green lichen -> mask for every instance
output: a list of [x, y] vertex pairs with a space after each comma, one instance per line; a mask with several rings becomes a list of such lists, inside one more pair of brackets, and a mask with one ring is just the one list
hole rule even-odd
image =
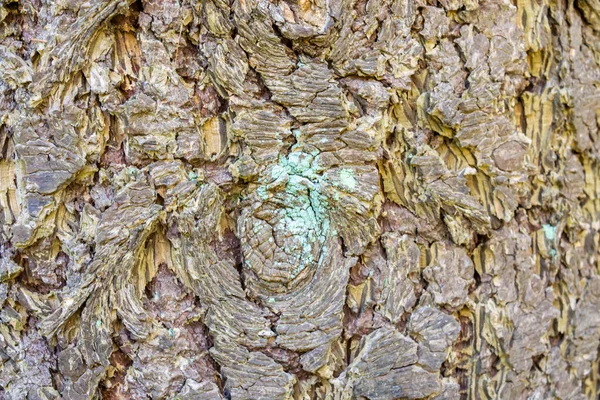
[[[328, 233], [330, 225], [328, 209], [329, 205], [322, 193], [322, 182], [324, 178], [318, 174], [316, 169], [313, 165], [314, 157], [309, 154], [298, 151], [294, 151], [286, 157], [281, 156], [277, 164], [270, 167], [259, 181], [263, 184], [256, 191], [258, 196], [264, 201], [272, 201], [277, 202], [278, 212], [281, 213], [273, 230], [293, 235], [282, 246], [281, 250], [289, 255], [290, 259], [295, 260], [294, 266], [289, 272], [289, 279], [294, 279], [305, 269], [318, 263], [316, 249], [323, 244]], [[284, 192], [283, 203], [281, 197]], [[274, 193], [270, 197], [269, 192]]]
[[341, 185], [345, 188], [350, 190], [354, 190], [356, 188], [357, 184], [354, 171], [351, 169], [342, 169], [339, 173], [339, 177]]
[[542, 227], [545, 236], [549, 241], [553, 241], [555, 239], [556, 235], [556, 226], [554, 226], [547, 224], [543, 224]]
[[267, 200], [269, 198], [269, 194], [268, 194], [266, 189], [264, 186], [260, 186], [257, 190], [257, 193], [259, 197], [263, 200]]
[[303, 176], [307, 178], [316, 179], [317, 177], [316, 172], [313, 167], [312, 164], [314, 157], [308, 153], [300, 152], [292, 152], [287, 158], [283, 157], [279, 160], [281, 164], [289, 169], [290, 173]]
[[288, 182], [287, 192], [292, 194], [294, 198], [289, 205], [281, 210], [284, 214], [279, 226], [284, 231], [293, 235], [293, 243], [282, 250], [298, 261], [298, 265], [290, 272], [290, 279], [294, 279], [306, 268], [312, 265], [316, 262], [313, 248], [316, 243], [323, 243], [329, 224], [325, 211], [323, 208], [324, 204], [320, 201], [319, 197], [312, 193], [305, 187], [301, 191], [301, 179], [295, 179], [293, 175]]
[[287, 172], [287, 168], [285, 166], [279, 165], [275, 165], [271, 170], [271, 177], [272, 179], [276, 179], [280, 177], [283, 174]]

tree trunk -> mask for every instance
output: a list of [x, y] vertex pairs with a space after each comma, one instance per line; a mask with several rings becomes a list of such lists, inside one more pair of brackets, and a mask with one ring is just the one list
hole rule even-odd
[[0, 399], [489, 399], [596, 399], [600, 397], [600, 163], [600, 3], [596, 0], [271, 0], [94, 0], [88, 1], [0, 0]]

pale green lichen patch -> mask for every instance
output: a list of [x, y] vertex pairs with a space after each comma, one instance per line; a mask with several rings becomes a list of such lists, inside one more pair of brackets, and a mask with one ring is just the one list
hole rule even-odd
[[256, 191], [258, 195], [262, 200], [266, 200], [269, 198], [269, 194], [268, 194], [266, 189], [264, 186], [260, 186]]
[[356, 180], [354, 171], [351, 169], [342, 169], [339, 173], [340, 184], [345, 188], [350, 190], [354, 190], [356, 188], [357, 184], [357, 180]]
[[548, 240], [552, 241], [555, 239], [556, 235], [556, 226], [554, 226], [547, 224], [543, 224], [542, 227], [545, 236]]
[[[265, 202], [267, 209], [271, 208], [270, 202], [275, 206], [277, 216], [267, 222], [273, 227], [273, 235], [281, 252], [283, 257], [277, 256], [271, 261], [265, 259], [265, 266], [272, 263], [274, 270], [287, 270], [287, 279], [293, 280], [304, 270], [317, 264], [321, 248], [329, 231], [330, 226], [328, 204], [322, 190], [324, 179], [313, 167], [314, 156], [298, 151], [294, 151], [286, 157], [281, 156], [276, 165], [270, 166], [260, 180], [261, 184], [256, 190], [258, 197]], [[253, 233], [257, 236], [262, 228], [257, 221]]]
[[296, 174], [304, 176], [308, 178], [316, 178], [317, 176], [313, 167], [312, 168], [312, 163], [314, 158], [312, 155], [302, 152], [291, 152], [286, 159], [284, 156], [280, 160], [280, 165], [287, 167], [292, 174]]
[[279, 165], [275, 165], [271, 170], [271, 178], [276, 179], [278, 179], [282, 174], [287, 172], [287, 169], [283, 166]]
[[295, 266], [290, 272], [289, 278], [293, 280], [304, 270], [317, 262], [318, 247], [324, 242], [326, 233], [329, 228], [329, 222], [325, 208], [326, 204], [315, 191], [308, 190], [308, 186], [316, 187], [308, 179], [295, 175], [291, 175], [286, 186], [286, 192], [295, 197], [290, 202], [289, 206], [282, 209], [284, 215], [281, 226], [285, 231], [292, 234], [294, 239], [282, 250], [295, 260]]

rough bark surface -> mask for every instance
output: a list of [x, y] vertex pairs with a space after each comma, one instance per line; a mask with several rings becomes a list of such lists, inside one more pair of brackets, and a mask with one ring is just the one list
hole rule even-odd
[[86, 1], [0, 0], [0, 399], [460, 399], [595, 399], [600, 397], [600, 3], [596, 0], [97, 0]]

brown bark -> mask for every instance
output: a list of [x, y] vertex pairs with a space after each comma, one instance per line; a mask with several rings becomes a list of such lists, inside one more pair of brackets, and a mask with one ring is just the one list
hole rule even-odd
[[596, 0], [417, 0], [318, 0], [94, 1], [0, 0], [0, 399], [593, 399], [600, 397], [599, 137], [600, 111], [600, 3]]

